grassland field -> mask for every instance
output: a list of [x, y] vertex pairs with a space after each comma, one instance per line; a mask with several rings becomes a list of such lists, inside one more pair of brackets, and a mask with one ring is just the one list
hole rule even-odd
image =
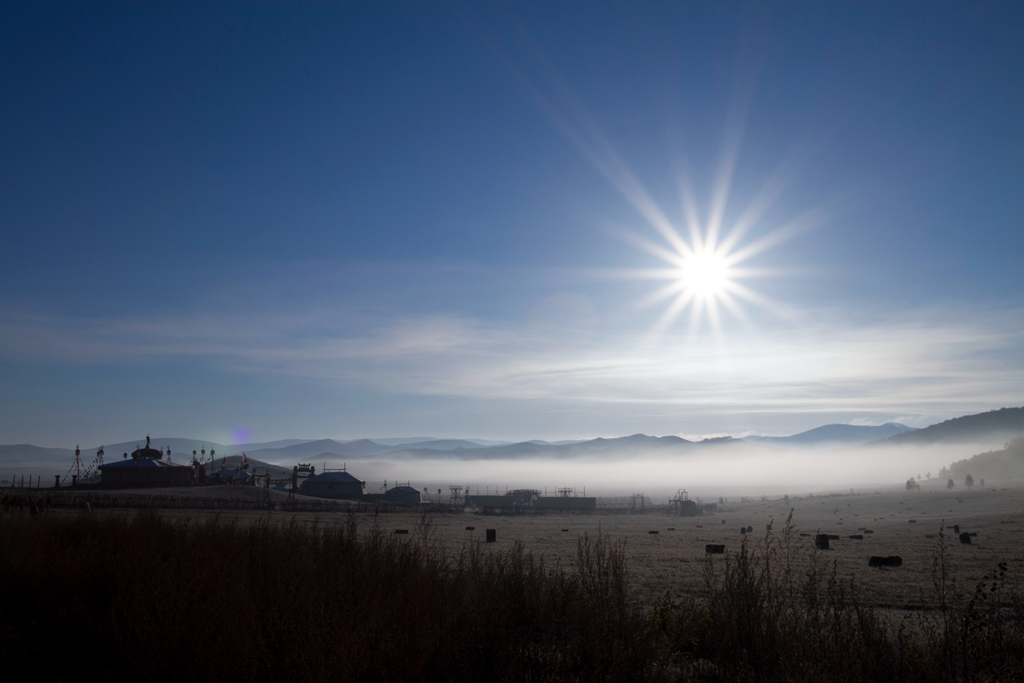
[[[676, 599], [701, 593], [706, 544], [724, 544], [731, 554], [744, 542], [764, 545], [769, 523], [777, 541], [792, 511], [793, 548], [808, 551], [794, 553], [794, 570], [801, 573], [812, 554], [835, 570], [838, 579], [855, 582], [864, 603], [886, 610], [909, 611], [934, 609], [933, 561], [942, 533], [961, 589], [967, 592], [1000, 562], [1009, 563], [1008, 579], [1016, 588], [1024, 585], [1024, 489], [1013, 482], [999, 482], [993, 487], [970, 490], [885, 491], [736, 501], [729, 499], [713, 511], [698, 517], [675, 517], [660, 511], [638, 513], [552, 514], [538, 515], [483, 515], [467, 511], [425, 514], [421, 511], [324, 513], [248, 510], [233, 511], [163, 510], [159, 513], [171, 519], [204, 519], [216, 515], [245, 524], [262, 518], [285, 523], [295, 519], [312, 524], [332, 524], [354, 516], [360, 529], [406, 530], [408, 542], [437, 544], [455, 553], [467, 543], [484, 541], [485, 529], [496, 529], [497, 542], [486, 547], [503, 550], [517, 543], [549, 564], [570, 562], [582, 534], [624, 541], [632, 585], [640, 600], [653, 600], [667, 593]], [[203, 489], [160, 489], [161, 494], [216, 496], [252, 496], [263, 492], [235, 487], [215, 487]], [[900, 555], [904, 564], [898, 568], [868, 568], [868, 559], [873, 556]], [[825, 552], [813, 553], [813, 536], [819, 532], [839, 536]], [[974, 535], [970, 545], [961, 544], [952, 526]], [[132, 513], [96, 510], [96, 514], [128, 514]], [[712, 562], [724, 562], [722, 556], [712, 556]], [[863, 535], [863, 540], [850, 539], [850, 535]]]

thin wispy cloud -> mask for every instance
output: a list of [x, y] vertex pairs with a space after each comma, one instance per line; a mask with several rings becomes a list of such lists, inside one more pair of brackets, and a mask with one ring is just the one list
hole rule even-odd
[[568, 405], [643, 404], [674, 406], [702, 413], [805, 412], [940, 413], [965, 407], [1019, 402], [1024, 370], [1015, 351], [1024, 344], [1022, 316], [923, 316], [898, 322], [849, 325], [804, 323], [803, 327], [741, 331], [707, 344], [688, 335], [668, 338], [656, 348], [640, 347], [632, 334], [603, 334], [581, 343], [571, 329], [495, 322], [454, 315], [404, 316], [352, 329], [352, 320], [312, 309], [302, 313], [138, 319], [86, 319], [7, 313], [0, 342], [2, 360], [48, 364], [91, 364], [127, 366], [180, 359], [194, 360], [227, 373], [264, 373], [316, 383], [335, 383], [399, 395], [562, 402]]

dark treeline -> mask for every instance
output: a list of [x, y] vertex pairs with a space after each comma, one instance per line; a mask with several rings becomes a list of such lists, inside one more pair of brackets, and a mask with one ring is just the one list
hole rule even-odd
[[1004, 445], [1003, 449], [979, 454], [972, 457], [954, 462], [947, 468], [942, 468], [938, 474], [942, 477], [951, 476], [961, 479], [969, 474], [979, 478], [988, 478], [990, 481], [1019, 479], [1024, 477], [1024, 437], [1017, 437]]
[[822, 555], [795, 542], [789, 526], [728, 556], [706, 561], [704, 594], [688, 601], [641, 601], [631, 592], [623, 545], [582, 536], [572, 563], [550, 566], [518, 545], [496, 552], [472, 544], [455, 550], [434, 543], [429, 516], [408, 536], [395, 536], [377, 528], [358, 530], [353, 519], [337, 525], [168, 521], [149, 511], [132, 516], [99, 514], [33, 516], [13, 513], [0, 516], [0, 678], [5, 680], [124, 681], [132, 680], [263, 681], [883, 681], [1020, 680], [1024, 669], [1024, 608], [1019, 596], [1008, 590], [1004, 563], [983, 583], [958, 597], [942, 537], [935, 552], [936, 611], [896, 622], [858, 602], [856, 587], [839, 580]]

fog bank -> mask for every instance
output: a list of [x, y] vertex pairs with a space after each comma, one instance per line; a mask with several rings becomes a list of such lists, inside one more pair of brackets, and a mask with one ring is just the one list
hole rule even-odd
[[[476, 491], [523, 488], [546, 489], [553, 496], [560, 487], [574, 487], [579, 495], [620, 496], [642, 491], [655, 499], [671, 496], [679, 489], [686, 489], [692, 497], [798, 494], [901, 485], [910, 477], [935, 478], [942, 467], [991, 447], [985, 444], [962, 444], [940, 446], [862, 447], [828, 450], [789, 450], [752, 446], [740, 449], [703, 449], [674, 455], [635, 453], [623, 458], [545, 460], [533, 459], [498, 460], [437, 458], [345, 460], [349, 472], [368, 482], [368, 492], [386, 483], [405, 482], [436, 495], [439, 487], [447, 497], [449, 485], [460, 485]], [[313, 463], [318, 467], [341, 467], [344, 459]]]

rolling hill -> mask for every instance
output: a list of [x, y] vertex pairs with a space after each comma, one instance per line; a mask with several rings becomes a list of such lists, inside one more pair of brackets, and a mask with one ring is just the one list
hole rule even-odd
[[741, 440], [725, 437], [694, 442], [675, 436], [658, 437], [641, 434], [636, 434], [627, 437], [611, 438], [600, 438], [558, 445], [528, 441], [504, 446], [446, 451], [432, 451], [425, 449], [406, 449], [393, 451], [383, 455], [389, 458], [431, 458], [446, 457], [462, 459], [506, 460], [547, 458], [552, 459], [590, 458], [600, 459], [660, 456], [683, 454], [707, 448], [731, 447], [735, 448], [752, 447]]
[[954, 462], [939, 473], [942, 478], [948, 476], [958, 481], [970, 474], [977, 482], [986, 477], [989, 481], [1024, 478], [1024, 437], [1019, 437], [1005, 445], [1003, 449], [978, 454], [970, 458]]
[[347, 442], [340, 442], [329, 438], [301, 443], [282, 448], [247, 451], [247, 456], [270, 462], [292, 462], [307, 459], [327, 453], [342, 457], [367, 457], [395, 450], [396, 448], [379, 444], [368, 439], [363, 439]]
[[745, 441], [763, 444], [802, 447], [841, 446], [854, 446], [916, 430], [898, 423], [887, 423], [879, 426], [867, 426], [843, 424], [830, 424], [793, 435], [784, 437], [749, 436], [744, 438]]
[[[0, 466], [9, 467], [18, 467], [36, 464], [70, 464], [74, 457], [74, 449], [47, 448], [26, 444], [13, 444], [11, 445], [0, 445]], [[94, 456], [94, 450], [89, 456]]]
[[[291, 475], [291, 468], [281, 466], [251, 458], [247, 456], [247, 461], [249, 465], [249, 472], [254, 473], [263, 474], [268, 472], [274, 477], [286, 477]], [[224, 468], [229, 471], [232, 471], [241, 464], [241, 456], [227, 456]], [[213, 464], [213, 470], [214, 472], [220, 469], [222, 462], [226, 459], [218, 457]]]
[[941, 443], [970, 443], [1000, 445], [1016, 437], [1024, 435], [1024, 408], [1003, 408], [998, 410], [951, 419], [916, 431], [903, 433], [871, 443], [871, 445], [929, 445]]

